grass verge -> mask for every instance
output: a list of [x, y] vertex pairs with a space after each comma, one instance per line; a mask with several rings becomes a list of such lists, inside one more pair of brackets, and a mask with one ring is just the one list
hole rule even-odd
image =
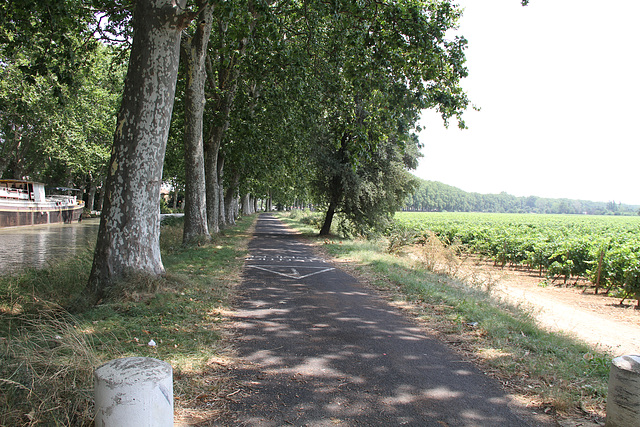
[[[450, 260], [451, 254], [436, 254], [431, 249], [425, 254], [426, 244], [421, 247], [422, 257], [408, 257], [406, 252], [397, 251], [392, 255], [386, 248], [393, 246], [385, 241], [350, 240], [337, 238], [322, 238], [314, 240], [317, 245], [365, 282], [382, 291], [451, 347], [473, 361], [486, 373], [499, 379], [507, 391], [528, 405], [561, 418], [570, 417], [588, 418], [600, 424], [604, 415], [611, 355], [595, 351], [585, 344], [563, 334], [547, 331], [539, 327], [531, 313], [523, 307], [510, 304], [491, 295], [491, 283], [472, 280], [462, 280], [441, 271], [453, 272], [458, 269], [458, 264]], [[311, 235], [310, 225], [299, 221], [300, 213], [293, 216], [280, 215], [290, 226], [300, 229], [307, 236]], [[436, 268], [449, 258], [449, 268]]]
[[138, 277], [121, 284], [117, 297], [104, 302], [88, 311], [71, 316], [62, 308], [76, 297], [87, 282], [92, 260], [91, 252], [41, 270], [29, 270], [19, 275], [0, 277], [0, 425], [91, 425], [93, 418], [93, 370], [101, 364], [115, 358], [131, 356], [146, 356], [161, 359], [171, 364], [174, 371], [174, 393], [177, 425], [214, 419], [224, 406], [228, 386], [225, 380], [228, 367], [230, 350], [225, 347], [224, 328], [232, 288], [239, 282], [251, 228], [256, 217], [245, 217], [238, 221], [238, 225], [214, 237], [213, 241], [193, 247], [182, 247], [182, 222], [174, 220], [162, 226], [161, 243], [163, 262], [167, 272], [166, 277], [159, 279]]

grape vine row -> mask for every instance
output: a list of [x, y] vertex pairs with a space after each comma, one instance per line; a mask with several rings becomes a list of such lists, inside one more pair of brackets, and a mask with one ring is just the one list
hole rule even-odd
[[596, 294], [600, 288], [608, 292], [616, 291], [625, 298], [629, 297], [640, 300], [640, 217], [555, 215], [460, 213], [434, 213], [400, 212], [395, 215], [395, 227], [406, 232], [410, 231], [419, 236], [426, 236], [429, 231], [439, 237], [444, 244], [459, 242], [466, 251], [490, 258], [497, 264], [523, 267], [536, 270], [554, 279], [563, 278], [565, 283], [582, 278], [589, 280], [595, 288]]

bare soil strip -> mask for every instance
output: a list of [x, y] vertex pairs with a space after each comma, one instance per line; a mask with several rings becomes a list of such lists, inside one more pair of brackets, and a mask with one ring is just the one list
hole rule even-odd
[[573, 336], [591, 345], [597, 350], [609, 352], [614, 356], [640, 354], [640, 310], [635, 310], [635, 300], [621, 305], [619, 298], [596, 295], [591, 287], [585, 289], [585, 285], [576, 287], [566, 286], [560, 281], [550, 283], [536, 273], [506, 268], [502, 269], [485, 262], [476, 262], [474, 266], [476, 273], [491, 276], [494, 283], [492, 290], [494, 294], [511, 302], [530, 309], [541, 326], [553, 331], [560, 331]]

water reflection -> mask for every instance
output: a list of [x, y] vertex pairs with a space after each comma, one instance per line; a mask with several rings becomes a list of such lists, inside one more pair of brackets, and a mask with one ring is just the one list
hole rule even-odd
[[49, 263], [73, 256], [92, 249], [95, 244], [100, 219], [87, 219], [79, 223], [67, 224], [58, 224], [43, 226], [31, 226], [0, 229], [0, 274], [6, 274], [16, 272], [27, 267], [43, 267]]

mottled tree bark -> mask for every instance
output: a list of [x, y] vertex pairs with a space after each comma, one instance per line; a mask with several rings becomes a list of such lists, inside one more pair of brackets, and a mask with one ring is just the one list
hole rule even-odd
[[[207, 188], [206, 187], [207, 207], [207, 212], [209, 228], [212, 233], [216, 233], [225, 225], [224, 216], [224, 212], [223, 179], [222, 181], [223, 174], [224, 160], [221, 155], [222, 144], [225, 133], [229, 126], [229, 116], [233, 103], [237, 89], [237, 81], [228, 82], [224, 77], [219, 77], [217, 85], [219, 91], [224, 91], [223, 96], [214, 96], [215, 108], [215, 117], [210, 135], [205, 146], [205, 157], [206, 161], [205, 165]], [[214, 71], [210, 69], [210, 74], [214, 74]], [[223, 74], [228, 76], [228, 73], [217, 73]]]
[[217, 165], [217, 197], [216, 201], [218, 202], [218, 221], [220, 228], [224, 228], [226, 225], [226, 212], [225, 208], [224, 181], [224, 163], [225, 158], [222, 152], [219, 152], [218, 160]]
[[239, 186], [240, 176], [237, 172], [233, 171], [231, 174], [231, 178], [224, 199], [226, 213], [225, 215], [226, 221], [226, 225], [235, 225], [235, 220], [237, 217], [237, 211], [238, 207], [236, 194]]
[[243, 215], [250, 215], [254, 213], [253, 206], [254, 208], [253, 199], [250, 193], [246, 193], [241, 199], [242, 200], [241, 205], [241, 210]]
[[210, 232], [216, 234], [220, 232], [219, 217], [219, 205], [218, 174], [218, 155], [222, 136], [217, 134], [223, 130], [221, 128], [215, 127], [207, 140], [205, 147], [205, 166], [206, 198], [206, 203], [208, 227]]
[[93, 265], [88, 285], [84, 293], [87, 303], [95, 303], [105, 296], [111, 286], [131, 272], [160, 276], [164, 272], [159, 245], [160, 222], [159, 205], [162, 170], [175, 93], [181, 32], [192, 17], [184, 11], [186, 0], [137, 0], [133, 23], [134, 27], [133, 43], [121, 106], [119, 112], [106, 184], [104, 203]]
[[182, 44], [182, 57], [185, 65], [186, 75], [185, 102], [185, 131], [184, 136], [185, 158], [185, 219], [183, 237], [183, 243], [187, 244], [193, 241], [203, 239], [210, 240], [207, 216], [206, 189], [203, 134], [203, 119], [205, 103], [205, 89], [206, 75], [205, 63], [207, 47], [211, 32], [213, 17], [213, 6], [209, 5], [201, 9], [197, 22], [196, 32], [190, 37], [183, 37]]

